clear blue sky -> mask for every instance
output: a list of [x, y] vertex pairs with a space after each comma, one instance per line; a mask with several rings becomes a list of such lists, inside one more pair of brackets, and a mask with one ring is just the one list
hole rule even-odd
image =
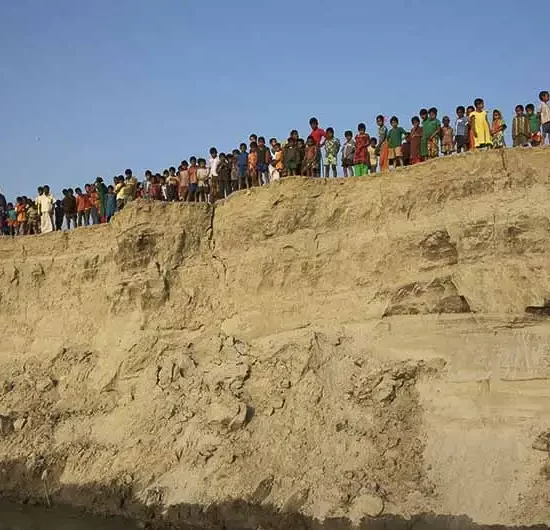
[[364, 120], [371, 132], [376, 114], [398, 115], [406, 128], [421, 106], [437, 106], [442, 114], [453, 113], [457, 104], [469, 104], [476, 97], [484, 97], [488, 108], [500, 107], [510, 121], [515, 103], [537, 102], [538, 91], [550, 88], [548, 49], [548, 14], [539, 6], [512, 0], [421, 0], [366, 1], [280, 0], [273, 2], [234, 0], [1, 0], [0, 5], [0, 79], [1, 83], [0, 186], [10, 200], [17, 194], [33, 194], [37, 185], [49, 183], [57, 195], [63, 186], [78, 186], [101, 175], [109, 180], [128, 166], [141, 175], [146, 168], [159, 170], [196, 154], [205, 154], [212, 145], [227, 151], [253, 133], [282, 138], [294, 127], [306, 135], [310, 115], [318, 116], [323, 127], [333, 126], [340, 138], [345, 130]]

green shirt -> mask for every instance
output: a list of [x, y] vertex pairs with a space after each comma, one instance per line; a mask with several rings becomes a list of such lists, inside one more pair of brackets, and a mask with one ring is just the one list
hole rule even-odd
[[434, 135], [434, 134], [441, 126], [441, 122], [436, 118], [433, 119], [429, 118], [423, 122], [423, 139], [427, 139]]
[[408, 133], [403, 128], [399, 126], [395, 128], [390, 128], [388, 132], [388, 144], [390, 148], [395, 148], [401, 146], [404, 136]]
[[539, 131], [540, 129], [540, 122], [538, 116], [534, 113], [529, 115], [527, 115], [529, 122], [530, 127], [530, 131], [531, 133], [535, 133]]

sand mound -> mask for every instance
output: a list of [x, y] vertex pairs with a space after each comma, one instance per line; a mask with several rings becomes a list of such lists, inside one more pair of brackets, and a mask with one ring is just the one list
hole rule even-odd
[[550, 308], [545, 305], [550, 292], [550, 149], [481, 153], [443, 159], [381, 177], [327, 181], [296, 178], [238, 194], [212, 208], [204, 205], [135, 203], [111, 224], [67, 233], [0, 241], [0, 490], [28, 497], [64, 501], [122, 514], [135, 503], [161, 511], [177, 505], [203, 507], [237, 500], [322, 520], [341, 517], [358, 523], [364, 516], [465, 515], [477, 523], [530, 524], [550, 521], [550, 384]]

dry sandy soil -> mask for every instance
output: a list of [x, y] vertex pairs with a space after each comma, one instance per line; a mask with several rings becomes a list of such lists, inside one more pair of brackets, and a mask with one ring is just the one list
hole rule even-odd
[[[206, 507], [237, 501], [319, 521], [343, 518], [357, 524], [364, 516], [465, 515], [478, 524], [528, 525], [550, 522], [550, 306], [550, 149], [481, 153], [443, 159], [381, 177], [331, 180], [290, 179], [238, 194], [215, 206], [137, 202], [108, 225], [0, 242], [0, 492], [32, 500], [64, 501], [111, 513], [125, 513], [138, 504], [149, 514], [167, 513], [171, 506]], [[183, 523], [195, 517], [188, 508]]]

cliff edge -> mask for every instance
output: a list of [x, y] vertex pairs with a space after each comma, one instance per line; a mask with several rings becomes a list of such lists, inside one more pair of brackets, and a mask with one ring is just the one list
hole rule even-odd
[[[475, 524], [531, 525], [550, 522], [550, 305], [550, 148], [468, 154], [441, 159], [374, 178], [323, 180], [292, 178], [233, 196], [215, 206], [137, 202], [120, 214], [111, 224], [49, 235], [0, 240], [0, 491], [6, 495], [83, 505], [110, 513], [124, 513], [138, 502], [146, 513], [167, 513], [171, 506], [206, 507], [234, 501], [322, 521], [338, 518], [357, 523], [364, 517], [433, 515], [466, 516]], [[191, 524], [200, 517], [190, 508], [179, 512], [181, 522]]]

